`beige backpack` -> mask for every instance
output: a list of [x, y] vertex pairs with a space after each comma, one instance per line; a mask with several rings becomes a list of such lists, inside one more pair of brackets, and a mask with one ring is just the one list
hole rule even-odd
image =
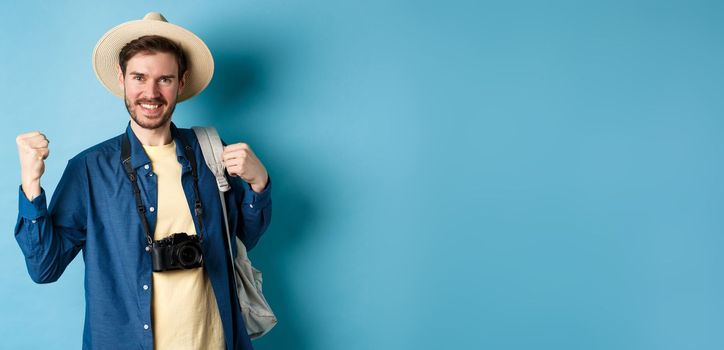
[[227, 237], [229, 255], [232, 256], [232, 241], [236, 244], [237, 255], [233, 260], [232, 268], [235, 276], [234, 281], [248, 335], [253, 339], [263, 336], [277, 324], [277, 319], [262, 293], [262, 273], [252, 266], [247, 254], [246, 248], [241, 240], [234, 235], [235, 240], [231, 239], [224, 196], [224, 192], [228, 191], [230, 187], [225, 175], [225, 168], [221, 159], [221, 154], [223, 150], [223, 145], [215, 127], [193, 127], [192, 129], [196, 134], [206, 163], [216, 178], [224, 217], [224, 225]]

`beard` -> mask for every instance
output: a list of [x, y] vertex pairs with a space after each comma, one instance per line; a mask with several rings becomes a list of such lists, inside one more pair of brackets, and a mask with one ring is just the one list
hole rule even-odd
[[157, 129], [162, 127], [168, 123], [171, 118], [174, 111], [176, 103], [168, 106], [168, 110], [158, 118], [153, 120], [142, 116], [139, 117], [141, 103], [159, 103], [162, 105], [157, 108], [161, 108], [168, 103], [162, 98], [138, 100], [133, 102], [133, 108], [130, 106], [132, 105], [124, 91], [124, 99], [125, 105], [130, 116], [135, 123], [145, 129]]

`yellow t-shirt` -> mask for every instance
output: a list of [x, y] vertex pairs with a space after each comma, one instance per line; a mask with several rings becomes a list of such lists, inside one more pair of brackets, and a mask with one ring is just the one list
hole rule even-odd
[[[154, 336], [154, 348], [162, 350], [169, 349], [177, 350], [190, 349], [224, 349], [223, 329], [214, 293], [205, 268], [194, 268], [153, 273], [152, 313]], [[184, 193], [181, 181], [182, 168], [177, 158], [176, 143], [160, 146], [143, 146], [152, 163], [153, 175], [157, 177], [158, 191], [158, 202], [156, 210], [157, 220], [154, 235], [154, 240], [162, 239], [174, 233], [184, 232], [190, 235], [196, 234], [193, 218]]]

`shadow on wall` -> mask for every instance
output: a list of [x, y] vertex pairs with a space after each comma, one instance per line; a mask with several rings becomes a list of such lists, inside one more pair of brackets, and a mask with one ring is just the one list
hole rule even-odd
[[284, 349], [311, 350], [308, 335], [316, 333], [310, 329], [312, 316], [304, 316], [303, 308], [295, 294], [300, 293], [291, 288], [290, 266], [295, 263], [293, 258], [304, 254], [296, 253], [305, 240], [313, 239], [309, 228], [316, 216], [315, 206], [301, 179], [295, 177], [302, 169], [293, 169], [293, 150], [280, 149], [274, 142], [275, 135], [271, 134], [257, 137], [249, 136], [243, 130], [254, 130], [254, 126], [264, 118], [264, 123], [269, 123], [269, 118], [282, 116], [256, 116], [255, 107], [274, 99], [273, 81], [269, 81], [276, 56], [264, 50], [254, 50], [248, 42], [237, 45], [239, 51], [217, 50], [213, 52], [216, 66], [213, 82], [201, 100], [203, 113], [209, 117], [208, 125], [216, 125], [222, 135], [239, 135], [254, 148], [262, 148], [266, 150], [261, 160], [266, 165], [273, 182], [273, 216], [271, 226], [250, 254], [253, 264], [262, 269], [264, 281], [264, 293], [280, 321], [269, 334], [253, 342], [255, 349]]

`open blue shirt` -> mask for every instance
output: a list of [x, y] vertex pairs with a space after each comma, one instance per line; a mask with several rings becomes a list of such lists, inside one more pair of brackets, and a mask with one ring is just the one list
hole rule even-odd
[[[152, 264], [141, 222], [136, 209], [132, 188], [120, 160], [121, 138], [129, 135], [131, 145], [131, 163], [136, 172], [147, 219], [153, 234], [156, 222], [157, 181], [149, 158], [129, 125], [125, 133], [85, 150], [69, 161], [48, 207], [44, 191], [30, 202], [20, 188], [19, 213], [15, 230], [15, 237], [24, 255], [30, 277], [37, 283], [55, 282], [78, 252], [82, 251], [85, 264], [85, 292], [86, 303], [83, 349], [153, 349], [153, 331], [151, 314]], [[194, 131], [180, 128], [171, 123], [171, 133], [176, 142], [178, 159], [182, 167], [182, 184], [190, 210], [193, 214], [194, 194], [190, 163], [183, 151], [179, 135], [193, 148], [197, 163], [200, 196], [203, 207], [203, 244], [204, 265], [213, 288], [222, 322], [227, 349], [253, 349], [230, 281], [231, 275], [224, 236], [223, 215], [215, 178], [206, 165]], [[271, 221], [271, 178], [262, 193], [255, 193], [248, 184], [237, 177], [229, 177], [232, 189], [225, 194], [231, 232], [236, 234], [249, 250], [254, 247]], [[194, 215], [197, 233], [201, 231]]]

